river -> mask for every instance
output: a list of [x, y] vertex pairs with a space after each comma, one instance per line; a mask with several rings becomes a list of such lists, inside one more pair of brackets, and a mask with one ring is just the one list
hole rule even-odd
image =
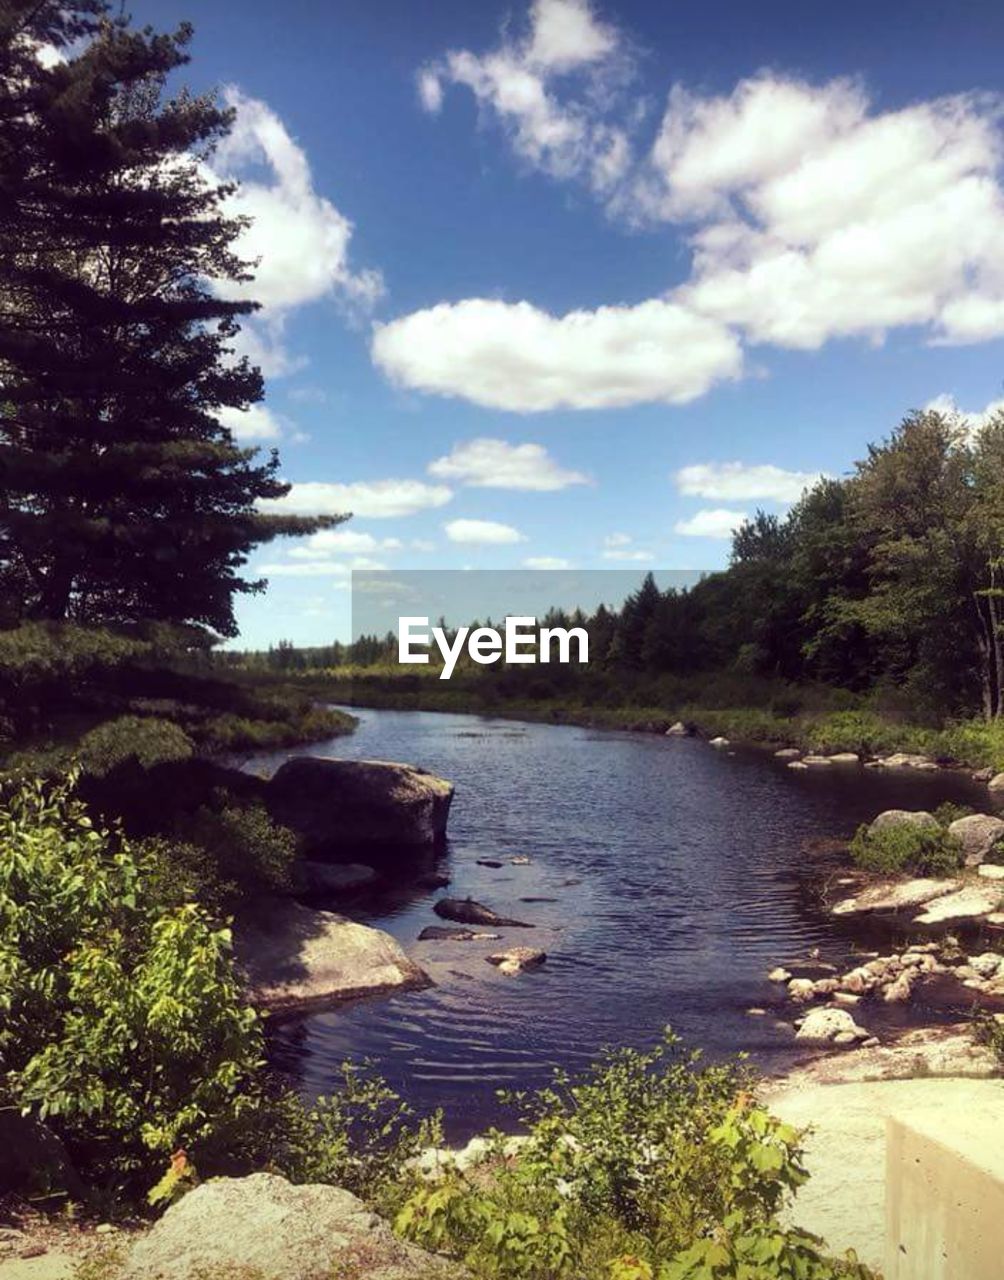
[[[452, 874], [451, 896], [472, 896], [504, 914], [535, 923], [535, 930], [507, 930], [506, 945], [540, 945], [549, 956], [543, 969], [511, 978], [500, 974], [482, 958], [502, 944], [416, 942], [441, 892], [394, 893], [359, 904], [352, 914], [395, 935], [435, 981], [428, 990], [354, 1004], [274, 1027], [273, 1054], [312, 1094], [328, 1090], [341, 1060], [367, 1058], [423, 1113], [443, 1107], [450, 1139], [460, 1140], [490, 1124], [512, 1123], [495, 1091], [542, 1085], [555, 1067], [582, 1068], [607, 1044], [651, 1045], [666, 1024], [713, 1057], [746, 1050], [768, 1071], [792, 1061], [792, 1033], [773, 1016], [780, 992], [764, 979], [773, 964], [819, 947], [823, 959], [843, 962], [852, 947], [847, 927], [825, 917], [810, 892], [822, 854], [806, 851], [814, 838], [851, 835], [857, 824], [885, 808], [930, 808], [947, 799], [985, 806], [987, 793], [962, 774], [894, 772], [839, 766], [808, 772], [791, 771], [765, 751], [720, 751], [699, 740], [513, 722], [470, 716], [351, 708], [361, 721], [356, 734], [312, 747], [313, 754], [406, 761], [422, 765], [457, 784], [443, 866]], [[276, 767], [284, 754], [256, 758], [255, 767]], [[502, 861], [500, 870], [479, 866], [478, 859]], [[750, 1007], [766, 1007], [769, 1016], [749, 1016]], [[514, 856], [530, 857], [530, 865], [511, 865]]]

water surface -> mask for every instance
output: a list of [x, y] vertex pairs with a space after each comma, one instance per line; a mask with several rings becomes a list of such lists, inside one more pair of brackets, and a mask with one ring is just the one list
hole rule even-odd
[[[651, 1045], [666, 1024], [715, 1057], [746, 1049], [768, 1070], [792, 1059], [792, 1033], [773, 1017], [749, 1017], [749, 1007], [777, 1005], [779, 992], [764, 980], [770, 966], [818, 947], [824, 959], [842, 963], [851, 951], [849, 928], [824, 917], [811, 892], [822, 855], [805, 850], [818, 837], [845, 836], [884, 807], [931, 808], [946, 799], [985, 805], [987, 792], [962, 775], [894, 773], [843, 767], [797, 773], [762, 751], [721, 752], [698, 740], [511, 722], [470, 716], [351, 708], [361, 721], [356, 734], [313, 747], [314, 754], [407, 761], [426, 767], [457, 784], [443, 866], [452, 876], [450, 896], [472, 896], [506, 915], [535, 923], [534, 930], [506, 930], [504, 944], [416, 942], [443, 891], [397, 893], [362, 903], [351, 913], [394, 934], [435, 981], [430, 990], [363, 1002], [282, 1024], [274, 1032], [277, 1059], [298, 1072], [309, 1092], [324, 1092], [343, 1058], [372, 1057], [389, 1080], [423, 1111], [443, 1106], [452, 1139], [508, 1118], [494, 1096], [499, 1088], [531, 1088], [547, 1081], [554, 1066], [581, 1068], [607, 1044]], [[544, 968], [512, 979], [501, 975], [483, 959], [486, 952], [513, 944], [541, 946], [549, 955]], [[501, 870], [478, 866], [478, 858], [502, 861]], [[272, 755], [254, 763], [274, 767], [285, 757]], [[510, 865], [514, 855], [532, 859], [528, 866]]]

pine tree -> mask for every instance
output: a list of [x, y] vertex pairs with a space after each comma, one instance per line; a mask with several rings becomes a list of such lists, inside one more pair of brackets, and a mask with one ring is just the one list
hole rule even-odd
[[253, 546], [281, 535], [309, 533], [343, 518], [306, 519], [262, 513], [258, 504], [289, 491], [278, 477], [278, 457], [239, 447], [218, 416], [224, 408], [246, 409], [262, 397], [261, 373], [233, 351], [241, 317], [256, 309], [250, 302], [223, 300], [224, 287], [249, 280], [251, 267], [236, 256], [233, 243], [245, 225], [226, 211], [231, 187], [214, 182], [205, 163], [233, 120], [210, 96], [166, 95], [166, 78], [187, 61], [188, 26], [171, 35], [131, 30], [126, 19], [110, 18], [104, 0], [0, 0], [0, 597], [20, 617], [120, 626], [154, 620], [207, 627], [223, 635], [234, 635], [233, 596], [265, 587], [239, 576]]

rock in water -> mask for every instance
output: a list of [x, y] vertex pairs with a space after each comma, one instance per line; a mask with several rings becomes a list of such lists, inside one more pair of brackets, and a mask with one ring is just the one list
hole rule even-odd
[[493, 933], [477, 933], [471, 930], [457, 927], [441, 926], [426, 926], [419, 935], [419, 941], [427, 941], [431, 940], [446, 941], [498, 940], [501, 935]]
[[665, 736], [690, 736], [690, 731], [686, 725], [681, 721], [677, 721], [665, 731]]
[[197, 1280], [209, 1276], [254, 1276], [264, 1280], [331, 1280], [331, 1276], [364, 1276], [369, 1280], [452, 1280], [465, 1274], [462, 1269], [397, 1238], [388, 1225], [348, 1191], [328, 1185], [293, 1185], [275, 1174], [259, 1173], [243, 1178], [217, 1178], [200, 1185], [175, 1204], [131, 1250], [120, 1280]]
[[284, 763], [265, 788], [266, 804], [273, 818], [296, 832], [307, 857], [344, 861], [360, 853], [393, 855], [403, 850], [431, 850], [443, 843], [454, 785], [420, 768], [401, 763], [346, 760], [327, 757], [296, 757]]
[[351, 998], [429, 985], [429, 978], [404, 952], [391, 935], [330, 912], [312, 910], [296, 902], [279, 900], [239, 919], [235, 926], [236, 953], [248, 974], [250, 1000], [261, 1008], [279, 1012], [294, 1011], [331, 1004]]
[[341, 864], [304, 860], [295, 864], [295, 889], [307, 895], [319, 895], [344, 896], [372, 888], [379, 878], [373, 867], [358, 863]]
[[992, 815], [974, 814], [953, 821], [948, 828], [949, 834], [960, 840], [967, 865], [979, 865], [998, 841], [1004, 838], [1004, 820]]
[[496, 927], [508, 927], [531, 928], [536, 926], [525, 922], [500, 916], [491, 909], [469, 898], [463, 899], [445, 898], [434, 904], [433, 911], [442, 918], [468, 924], [488, 925]]
[[540, 967], [546, 961], [546, 953], [541, 950], [525, 947], [516, 947], [486, 957], [487, 962], [498, 967], [500, 972], [509, 975], [514, 975], [529, 969]]

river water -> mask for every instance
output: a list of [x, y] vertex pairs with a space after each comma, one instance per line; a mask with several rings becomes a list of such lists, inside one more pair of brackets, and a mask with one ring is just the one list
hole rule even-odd
[[[422, 927], [439, 922], [431, 907], [444, 891], [402, 890], [353, 905], [350, 913], [395, 935], [434, 980], [430, 989], [362, 1002], [275, 1026], [273, 1055], [315, 1094], [329, 1089], [341, 1060], [367, 1058], [422, 1112], [443, 1107], [451, 1140], [512, 1119], [494, 1095], [501, 1088], [533, 1088], [549, 1080], [553, 1067], [582, 1068], [606, 1045], [651, 1046], [666, 1024], [713, 1057], [745, 1050], [767, 1070], [781, 1069], [793, 1059], [792, 1032], [773, 1015], [780, 992], [764, 979], [771, 966], [819, 947], [823, 959], [841, 963], [851, 952], [848, 928], [826, 918], [811, 894], [825, 855], [805, 847], [821, 837], [845, 836], [884, 808], [931, 808], [946, 799], [986, 806], [986, 791], [962, 775], [840, 767], [798, 773], [759, 750], [719, 751], [698, 740], [512, 722], [471, 716], [351, 709], [361, 720], [356, 734], [312, 747], [312, 754], [405, 761], [426, 767], [457, 784], [443, 866], [451, 875], [450, 896], [471, 896], [502, 914], [535, 923], [535, 930], [504, 930], [505, 943], [416, 942]], [[501, 976], [483, 957], [502, 946], [530, 944], [547, 950], [545, 967], [516, 977]], [[276, 767], [284, 755], [255, 759], [255, 767]], [[478, 859], [502, 861], [500, 870], [479, 866]], [[769, 1009], [766, 1018], [746, 1013], [755, 1005]], [[530, 857], [530, 865], [511, 865], [514, 856]]]

